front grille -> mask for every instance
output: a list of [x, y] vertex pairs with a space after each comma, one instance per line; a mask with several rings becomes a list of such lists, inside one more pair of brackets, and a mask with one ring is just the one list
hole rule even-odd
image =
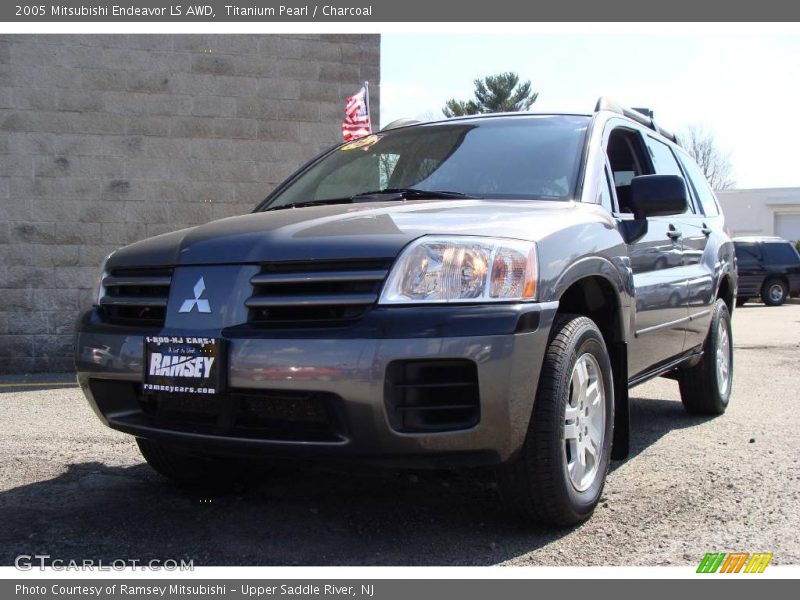
[[115, 269], [103, 279], [104, 294], [99, 301], [104, 321], [112, 324], [147, 327], [162, 327], [164, 323], [172, 272], [172, 268], [159, 268], [155, 269]]
[[385, 382], [385, 401], [390, 423], [395, 430], [408, 433], [421, 432], [448, 431], [472, 428], [480, 420], [480, 401], [477, 366], [473, 361], [464, 359], [432, 359], [428, 360], [405, 360], [393, 361], [387, 366]]
[[253, 295], [244, 302], [249, 310], [249, 323], [267, 326], [342, 324], [359, 319], [377, 301], [381, 286], [387, 275], [391, 260], [337, 261], [310, 261], [264, 264], [258, 274], [252, 277]]
[[338, 420], [335, 415], [335, 405], [340, 398], [334, 394], [318, 392], [272, 390], [238, 390], [218, 396], [171, 395], [165, 394], [144, 394], [140, 401], [144, 416], [152, 427], [229, 437], [278, 440], [340, 441]]

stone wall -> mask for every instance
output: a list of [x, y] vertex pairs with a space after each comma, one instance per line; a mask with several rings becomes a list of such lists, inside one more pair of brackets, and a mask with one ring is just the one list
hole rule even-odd
[[0, 37], [0, 373], [71, 370], [72, 366], [72, 332], [78, 312], [88, 302], [101, 259], [115, 248], [143, 238], [251, 210], [279, 181], [320, 150], [339, 141], [344, 102], [366, 80], [370, 80], [373, 122], [378, 124], [379, 36], [375, 35], [8, 35]]

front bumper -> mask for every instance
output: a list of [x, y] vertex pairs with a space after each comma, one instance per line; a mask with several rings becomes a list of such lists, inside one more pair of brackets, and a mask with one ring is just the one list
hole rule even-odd
[[[421, 309], [386, 309], [385, 326], [355, 331], [248, 332], [237, 329], [203, 333], [227, 338], [227, 395], [319, 392], [335, 399], [337, 429], [332, 436], [235, 435], [160, 424], [149, 418], [140, 389], [142, 379], [144, 335], [190, 333], [186, 331], [133, 331], [100, 323], [94, 310], [86, 313], [80, 321], [76, 342], [76, 366], [80, 385], [98, 417], [109, 427], [140, 437], [149, 438], [209, 454], [272, 457], [355, 459], [414, 465], [469, 465], [494, 464], [508, 460], [519, 450], [525, 438], [550, 327], [557, 308], [557, 302], [495, 307], [436, 307]], [[467, 359], [476, 365], [480, 407], [478, 424], [454, 431], [400, 432], [392, 423], [385, 400], [387, 368], [394, 360]], [[398, 314], [409, 323], [399, 327]], [[373, 311], [379, 323], [381, 311]], [[94, 349], [108, 348], [101, 354]]]

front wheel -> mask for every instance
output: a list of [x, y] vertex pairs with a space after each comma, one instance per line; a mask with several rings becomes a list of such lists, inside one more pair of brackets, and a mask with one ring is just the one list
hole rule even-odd
[[541, 372], [532, 415], [525, 442], [518, 456], [510, 462], [498, 468], [498, 482], [501, 494], [508, 505], [527, 519], [554, 526], [570, 526], [586, 520], [592, 513], [601, 495], [609, 465], [614, 423], [614, 398], [611, 362], [602, 334], [591, 319], [580, 316], [565, 316], [554, 324]]
[[694, 414], [717, 415], [724, 413], [728, 405], [732, 388], [733, 350], [730, 313], [724, 301], [718, 298], [713, 308], [711, 325], [703, 347], [703, 356], [700, 362], [693, 366], [679, 371], [678, 378], [682, 402], [687, 411]]

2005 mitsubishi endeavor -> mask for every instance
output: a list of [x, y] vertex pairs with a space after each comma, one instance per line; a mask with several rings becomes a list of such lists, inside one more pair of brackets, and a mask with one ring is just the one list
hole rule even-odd
[[516, 114], [486, 115], [395, 127], [333, 148], [299, 169], [249, 215], [229, 218], [134, 243], [111, 254], [102, 266], [94, 304], [79, 320], [76, 348], [78, 379], [96, 414], [110, 427], [134, 435], [146, 460], [159, 472], [183, 484], [211, 479], [247, 459], [343, 459], [411, 466], [495, 466], [503, 499], [526, 517], [561, 527], [588, 519], [600, 497], [611, 457], [625, 457], [629, 446], [628, 389], [658, 375], [678, 379], [682, 401], [689, 413], [722, 414], [728, 405], [732, 381], [731, 317], [737, 285], [733, 244], [725, 233], [718, 203], [697, 165], [651, 117], [601, 99], [593, 114]]

